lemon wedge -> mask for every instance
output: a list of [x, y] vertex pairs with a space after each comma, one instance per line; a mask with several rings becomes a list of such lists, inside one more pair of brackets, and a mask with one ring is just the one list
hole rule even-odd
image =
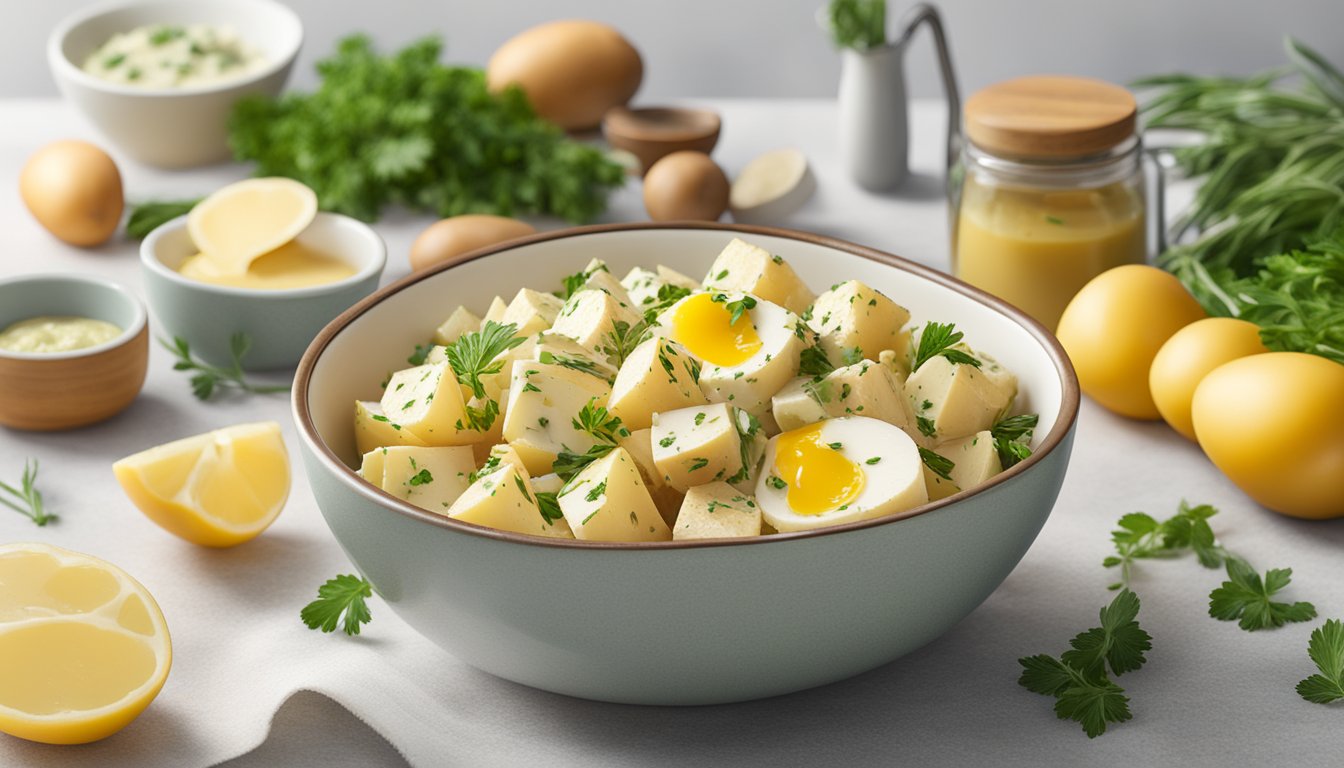
[[238, 276], [246, 273], [253, 260], [294, 240], [314, 220], [318, 208], [317, 197], [313, 190], [301, 183], [287, 178], [272, 177], [251, 179], [228, 185], [205, 198], [190, 211], [187, 222], [190, 237], [209, 263], [215, 275]]
[[164, 685], [172, 660], [171, 640], [159, 606], [143, 586], [119, 568], [98, 558], [39, 543], [17, 543], [0, 546], [0, 732], [34, 741], [53, 744], [80, 744], [102, 739], [124, 728], [148, 706]]
[[279, 425], [273, 421], [233, 426], [158, 446], [117, 461], [112, 467], [119, 483], [135, 505], [155, 523], [182, 538], [203, 546], [228, 547], [250, 540], [266, 529], [276, 518], [286, 502], [290, 486], [289, 462]]

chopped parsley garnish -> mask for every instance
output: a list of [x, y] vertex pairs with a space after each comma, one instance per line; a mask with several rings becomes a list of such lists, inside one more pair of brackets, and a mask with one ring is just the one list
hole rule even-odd
[[865, 463], [868, 465], [876, 465], [881, 461], [881, 457], [874, 457], [867, 459]]
[[725, 294], [717, 293], [711, 296], [712, 301], [718, 303], [723, 303], [730, 314], [730, 326], [736, 325], [744, 313], [749, 310], [754, 309], [757, 305], [756, 299], [750, 296], [745, 295], [741, 298], [730, 302]]
[[863, 351], [860, 347], [853, 347], [851, 348], [843, 348], [841, 353], [842, 361], [845, 366], [857, 364], [865, 359]]
[[609, 382], [611, 377], [596, 362], [578, 357], [555, 354], [544, 350], [539, 355], [539, 362], [546, 364], [552, 364], [586, 373]]
[[695, 414], [694, 420], [694, 424], [697, 426], [702, 425], [707, 415], [703, 412]]
[[425, 364], [427, 358], [434, 346], [432, 343], [430, 344], [419, 344], [415, 345], [413, 352], [407, 359], [407, 362], [413, 366], [419, 366]]
[[408, 485], [415, 486], [419, 486], [426, 485], [433, 482], [434, 478], [428, 469], [422, 468], [416, 474], [409, 478]]
[[1029, 445], [1034, 430], [1038, 422], [1038, 414], [1022, 414], [1005, 418], [994, 424], [990, 430], [1003, 470], [1008, 468], [1031, 456], [1032, 452]]
[[518, 327], [513, 324], [502, 325], [493, 321], [486, 321], [481, 331], [463, 334], [458, 340], [446, 347], [445, 354], [449, 365], [460, 383], [470, 388], [476, 398], [486, 400], [483, 407], [466, 409], [468, 421], [472, 429], [483, 432], [489, 430], [499, 411], [499, 404], [487, 398], [481, 377], [497, 374], [502, 370], [503, 361], [495, 359], [501, 354], [522, 344], [526, 338], [515, 335]]
[[669, 435], [664, 437], [659, 440], [659, 445], [664, 448], [669, 447], [675, 443], [676, 439], [675, 435]]
[[687, 471], [696, 471], [707, 466], [709, 462], [707, 458], [695, 458]]
[[564, 517], [559, 505], [556, 493], [544, 492], [539, 492], [535, 494], [535, 501], [542, 517], [548, 525], [555, 525], [553, 524]]
[[787, 488], [787, 483], [780, 477], [772, 475], [773, 476], [768, 477], [766, 482], [770, 486], [776, 489], [781, 490]]
[[597, 400], [593, 399], [584, 405], [577, 416], [571, 420], [573, 428], [589, 435], [598, 442], [614, 444], [622, 438], [629, 436], [629, 431], [623, 426], [619, 417], [612, 416], [605, 407], [595, 405]]
[[[956, 464], [944, 456], [926, 448], [920, 447], [918, 450], [921, 458], [926, 467], [940, 477], [951, 482], [952, 480], [950, 473]], [[876, 463], [871, 458], [868, 463]]]
[[602, 481], [593, 486], [584, 497], [587, 502], [595, 502], [606, 493], [607, 484], [606, 481]]
[[917, 427], [921, 434], [927, 437], [933, 437], [936, 433], [936, 427], [934, 421], [923, 416], [916, 416]]
[[832, 372], [835, 368], [830, 362], [825, 353], [820, 347], [814, 346], [803, 349], [800, 355], [799, 375], [817, 378], [823, 377]]
[[963, 351], [952, 348], [961, 341], [965, 334], [955, 330], [955, 325], [930, 322], [925, 325], [918, 344], [912, 371], [917, 370], [930, 359], [941, 356], [947, 359], [950, 363], [969, 365], [978, 368], [982, 365], [981, 361]]

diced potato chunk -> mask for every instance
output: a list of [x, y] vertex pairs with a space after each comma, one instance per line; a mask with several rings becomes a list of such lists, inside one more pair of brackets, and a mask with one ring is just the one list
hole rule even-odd
[[585, 268], [584, 273], [585, 277], [582, 289], [602, 290], [612, 296], [623, 306], [629, 307], [633, 305], [627, 290], [623, 283], [612, 274], [605, 262], [599, 259], [592, 259]]
[[515, 335], [528, 337], [550, 328], [564, 303], [561, 299], [551, 294], [523, 288], [516, 295], [504, 312], [499, 322], [503, 324], [514, 324], [517, 329]]
[[909, 403], [904, 394], [900, 376], [887, 366], [865, 360], [855, 364], [838, 368], [818, 382], [808, 378], [795, 379], [772, 398], [772, 412], [781, 430], [790, 430], [828, 418], [852, 415], [860, 415], [878, 419], [902, 428], [915, 437], [917, 443], [923, 444], [914, 427]]
[[928, 496], [930, 501], [936, 501], [958, 493], [961, 489], [951, 480], [941, 477], [926, 465], [923, 469], [924, 479]]
[[381, 487], [387, 451], [387, 447], [373, 448], [362, 455], [359, 471], [361, 478], [377, 487]]
[[656, 302], [659, 290], [665, 283], [654, 271], [639, 267], [635, 267], [621, 280], [621, 284], [627, 291], [631, 306], [635, 308], [643, 308]]
[[668, 267], [660, 264], [656, 268], [656, 273], [661, 280], [666, 284], [684, 288], [688, 290], [695, 291], [701, 289], [701, 284], [692, 278]]
[[642, 318], [618, 299], [604, 290], [586, 289], [575, 294], [565, 303], [551, 330], [555, 333], [572, 339], [590, 350], [598, 351], [604, 342], [604, 336], [613, 333], [616, 323], [621, 322], [630, 327], [639, 322]]
[[481, 327], [483, 328], [486, 322], [501, 322], [508, 305], [500, 296], [495, 296], [492, 300], [488, 308], [486, 313], [482, 318]]
[[536, 494], [541, 494], [545, 493], [556, 494], [564, 487], [565, 480], [555, 473], [549, 473], [547, 474], [538, 476], [531, 479], [532, 488]]
[[490, 471], [505, 463], [512, 464], [520, 470], [525, 478], [531, 479], [525, 464], [514, 448], [509, 443], [500, 443], [490, 447], [487, 457], [481, 469], [483, 471]]
[[567, 367], [527, 360], [514, 362], [507, 409], [503, 421], [503, 436], [517, 452], [532, 475], [549, 473], [559, 451], [566, 450], [582, 454], [595, 443], [591, 436], [573, 426], [573, 420], [582, 408], [589, 403], [605, 407], [611, 390], [604, 380]]
[[608, 454], [585, 467], [559, 495], [558, 501], [575, 537], [581, 540], [608, 541], [665, 541], [671, 539], [671, 533], [644, 485], [634, 460], [625, 449], [617, 447]]
[[901, 330], [910, 320], [909, 312], [878, 291], [857, 280], [851, 280], [836, 285], [818, 297], [812, 307], [807, 321], [810, 328], [818, 334], [821, 349], [833, 363], [842, 362], [845, 352], [858, 349], [867, 360], [877, 361], [882, 350], [893, 350], [899, 356], [904, 356], [910, 337]]
[[743, 493], [724, 482], [715, 482], [692, 488], [687, 492], [673, 529], [673, 540], [684, 540], [760, 536], [761, 531], [762, 514], [753, 497]]
[[433, 339], [434, 343], [438, 345], [447, 345], [456, 342], [463, 334], [476, 331], [482, 326], [483, 320], [463, 306], [458, 306], [436, 330]]
[[946, 442], [938, 446], [936, 451], [955, 464], [949, 473], [957, 486], [962, 490], [969, 490], [985, 482], [1002, 471], [1002, 465], [990, 431], [983, 430], [970, 436]]
[[495, 471], [478, 476], [476, 482], [469, 486], [446, 513], [454, 519], [502, 530], [558, 538], [570, 538], [573, 534], [542, 515], [527, 479], [513, 464], [502, 463]]
[[354, 424], [357, 450], [363, 455], [376, 448], [387, 446], [402, 445], [422, 446], [427, 444], [402, 425], [385, 416], [380, 403], [369, 401], [356, 401]]
[[393, 373], [381, 401], [382, 413], [430, 445], [465, 445], [480, 441], [482, 434], [470, 429], [466, 418], [462, 390], [453, 372], [446, 361], [414, 367]]
[[427, 510], [444, 515], [469, 485], [471, 473], [476, 469], [472, 448], [460, 446], [438, 447], [401, 447], [387, 448], [384, 457], [384, 467], [380, 487], [389, 494]]
[[608, 361], [605, 356], [581, 345], [571, 338], [554, 333], [544, 333], [539, 335], [531, 346], [527, 358], [552, 363], [590, 374], [611, 383], [616, 376], [617, 368]]
[[683, 499], [683, 493], [668, 485], [663, 475], [654, 462], [652, 444], [652, 430], [648, 428], [633, 431], [620, 442], [620, 446], [628, 451], [639, 469], [645, 485], [664, 520], [670, 527], [675, 521]]
[[982, 364], [979, 368], [969, 364], [953, 363], [943, 356], [936, 356], [928, 360], [905, 381], [904, 389], [913, 409], [920, 432], [941, 442], [971, 435], [990, 428], [999, 416], [1011, 406], [1016, 393], [1016, 378], [987, 356], [976, 353]]
[[813, 303], [814, 295], [784, 260], [759, 247], [734, 238], [716, 259], [703, 282], [705, 288], [710, 289], [741, 291], [782, 306], [796, 314], [802, 313]]
[[659, 413], [654, 417], [651, 437], [654, 462], [667, 484], [684, 493], [689, 488], [719, 480], [723, 480], [748, 493], [754, 486], [765, 442], [759, 422], [742, 410], [720, 403]]
[[628, 429], [635, 430], [650, 427], [654, 413], [708, 403], [695, 377], [698, 365], [686, 349], [676, 342], [660, 337], [652, 337], [635, 348], [623, 363], [613, 383], [608, 408], [611, 413], [620, 418]]

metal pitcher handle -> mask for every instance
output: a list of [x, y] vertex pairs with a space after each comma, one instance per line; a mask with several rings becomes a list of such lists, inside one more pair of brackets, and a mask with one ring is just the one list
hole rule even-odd
[[894, 45], [901, 49], [911, 39], [921, 24], [927, 23], [933, 35], [948, 108], [946, 168], [949, 174], [959, 161], [961, 146], [960, 98], [949, 48], [940, 15], [935, 7], [926, 3], [918, 3], [909, 9], [899, 24], [900, 33]]

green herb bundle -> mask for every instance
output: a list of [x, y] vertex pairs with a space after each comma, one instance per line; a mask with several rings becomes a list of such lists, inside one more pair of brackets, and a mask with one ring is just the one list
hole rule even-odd
[[446, 216], [470, 213], [555, 215], [576, 222], [589, 220], [604, 210], [608, 191], [624, 182], [624, 170], [597, 148], [569, 140], [560, 128], [537, 117], [518, 88], [490, 94], [482, 70], [440, 64], [441, 42], [434, 37], [421, 40], [388, 57], [377, 54], [368, 38], [357, 34], [340, 41], [335, 55], [317, 64], [323, 82], [313, 93], [291, 93], [276, 100], [256, 97], [238, 103], [230, 121], [230, 142], [237, 160], [257, 162], [256, 175], [290, 177], [316, 190], [322, 209], [373, 221], [388, 203]]
[[827, 13], [830, 29], [834, 43], [839, 47], [865, 51], [883, 46], [886, 42], [886, 0], [831, 0], [827, 9]]
[[[1285, 44], [1292, 67], [1247, 78], [1216, 78], [1170, 75], [1140, 80], [1135, 86], [1157, 89], [1144, 108], [1148, 128], [1192, 129], [1205, 135], [1201, 144], [1172, 150], [1177, 165], [1185, 174], [1204, 178], [1191, 208], [1176, 224], [1177, 237], [1198, 230], [1196, 240], [1174, 246], [1159, 257], [1159, 263], [1178, 276], [1212, 315], [1240, 317], [1260, 325], [1265, 342], [1272, 349], [1311, 352], [1344, 362], [1344, 289], [1339, 278], [1344, 271], [1344, 102], [1344, 75], [1316, 52], [1290, 37]], [[1281, 87], [1281, 80], [1294, 73], [1301, 82], [1297, 91]]]

